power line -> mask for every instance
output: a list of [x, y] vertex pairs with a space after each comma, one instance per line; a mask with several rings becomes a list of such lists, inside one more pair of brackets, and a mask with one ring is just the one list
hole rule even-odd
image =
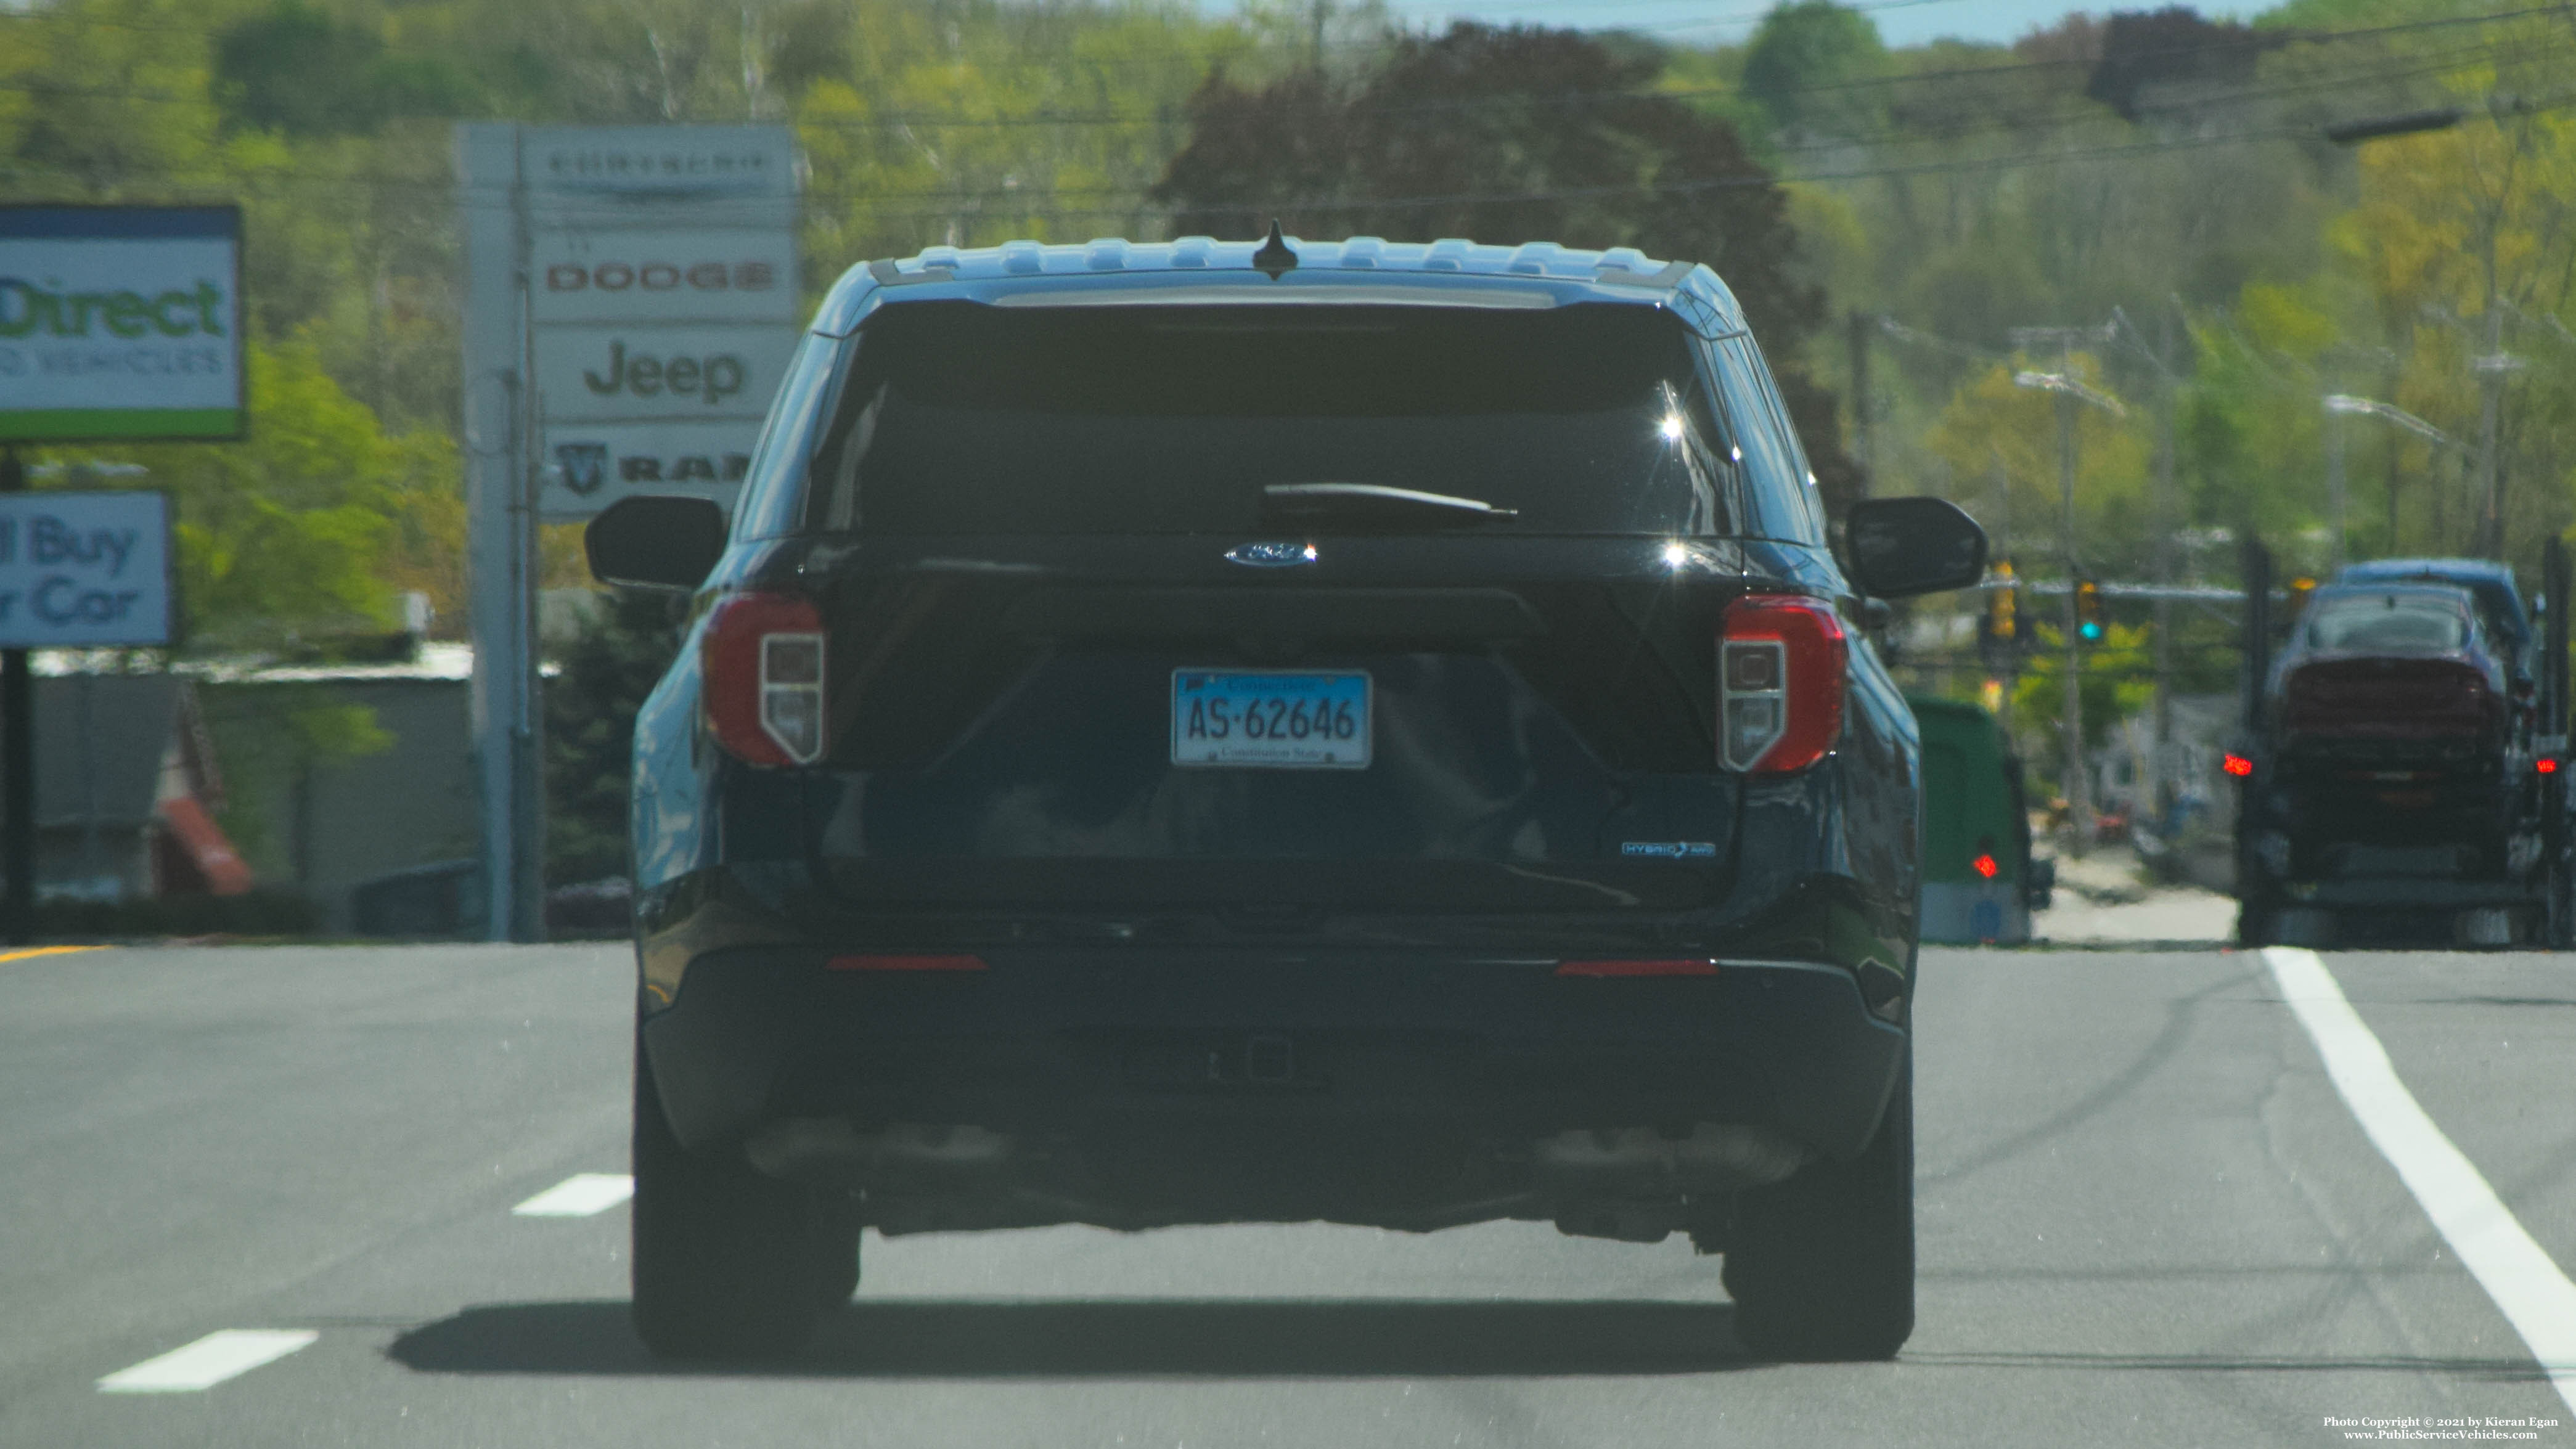
[[[2098, 62], [2077, 58], [2056, 58], [1988, 66], [1961, 67], [1811, 84], [1782, 90], [1781, 95], [1825, 94], [1839, 91], [1890, 88], [1949, 80], [1987, 81], [1995, 78], [2093, 66]], [[2282, 44], [2326, 44], [2449, 28], [2497, 24], [2536, 16], [2565, 14], [2568, 7], [2562, 3], [2468, 16], [2453, 16], [2336, 31], [2288, 32]], [[2129, 63], [2177, 58], [2262, 44], [2267, 32], [2139, 52], [2124, 57]], [[123, 22], [51, 12], [0, 12], [0, 18], [39, 23], [127, 25]], [[1138, 118], [1110, 113], [1065, 113], [1028, 124], [1131, 124]], [[1028, 61], [1023, 68], [1059, 72], [1068, 69], [1119, 69], [1103, 61], [1056, 57]], [[1740, 86], [1680, 88], [1654, 93], [1684, 98], [1742, 94]], [[388, 51], [384, 54], [398, 58], [453, 58], [450, 52]], [[173, 27], [148, 27], [210, 40], [223, 32], [183, 30]], [[1882, 0], [1882, 4], [1858, 8], [1894, 8], [1898, 5], [1940, 3], [1944, 0]], [[1387, 41], [1375, 39], [1343, 43], [1353, 49], [1384, 49]], [[976, 60], [976, 69], [1008, 74], [1010, 68]], [[958, 124], [908, 118], [886, 124]], [[136, 93], [134, 99], [172, 100], [180, 97]], [[1193, 52], [1174, 46], [1172, 55], [1186, 57]]]
[[[1187, 117], [1168, 103], [1152, 112], [1044, 111], [1016, 116], [965, 116], [910, 112], [852, 118], [801, 117], [790, 123], [801, 128], [835, 131], [958, 130], [1003, 130], [1051, 127], [1137, 127], [1170, 125]], [[1543, 106], [1606, 107], [1664, 100], [1685, 101], [1740, 93], [1729, 86], [1636, 91], [1573, 91], [1497, 94], [1370, 108], [1372, 116], [1434, 114], [1472, 109]], [[2435, 61], [2410, 60], [2403, 69], [2358, 71], [2299, 77], [2275, 85], [2145, 107], [2152, 112], [2190, 105], [2227, 104], [2378, 81], [2405, 79], [2463, 68], [2494, 55], [2506, 42], [2464, 46]], [[1901, 127], [1780, 147], [1783, 152], [1830, 150], [1883, 142], [1915, 144], [1948, 140], [1980, 130], [2022, 130], [2100, 117], [2101, 111], [2089, 108], [2022, 117], [1991, 114], [1978, 126], [1929, 131], [1921, 127]], [[67, 99], [133, 100], [158, 104], [212, 104], [207, 96], [114, 87], [66, 86], [47, 81], [0, 80], [0, 89]], [[1844, 83], [1825, 83], [1784, 94], [1833, 91], [1848, 88]]]

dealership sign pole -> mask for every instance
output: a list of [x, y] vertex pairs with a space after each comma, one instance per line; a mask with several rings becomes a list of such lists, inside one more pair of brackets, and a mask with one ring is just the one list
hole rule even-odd
[[730, 505], [797, 337], [802, 305], [795, 237], [798, 192], [792, 135], [779, 126], [534, 127], [473, 122], [456, 131], [469, 270], [463, 337], [474, 663], [472, 720], [482, 789], [489, 939], [535, 940], [542, 934], [542, 728], [536, 646], [536, 523], [584, 520], [624, 495], [685, 493]]
[[226, 206], [159, 207], [0, 205], [0, 809], [0, 909], [10, 941], [23, 943], [33, 936], [36, 867], [33, 648], [164, 646], [171, 639], [174, 612], [167, 500], [153, 491], [28, 493], [20, 444], [238, 440], [245, 425], [238, 208]]

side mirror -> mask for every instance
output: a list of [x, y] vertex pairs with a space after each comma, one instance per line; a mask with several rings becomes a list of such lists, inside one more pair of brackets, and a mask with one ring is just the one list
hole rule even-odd
[[1988, 544], [1982, 528], [1966, 513], [1943, 499], [1924, 497], [1865, 500], [1852, 506], [1847, 523], [1848, 548], [1855, 582], [1864, 593], [1875, 598], [1896, 598], [1972, 587], [1982, 579], [1986, 568]]
[[694, 497], [639, 495], [621, 498], [592, 519], [585, 528], [584, 543], [589, 570], [602, 582], [629, 587], [693, 591], [701, 585], [725, 550], [730, 525], [723, 509], [711, 500]]

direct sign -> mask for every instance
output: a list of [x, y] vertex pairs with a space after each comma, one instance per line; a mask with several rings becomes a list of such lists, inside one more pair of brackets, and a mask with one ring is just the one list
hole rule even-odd
[[173, 592], [169, 577], [171, 557], [166, 496], [155, 490], [0, 494], [0, 648], [50, 648], [158, 645], [170, 642]]
[[802, 308], [792, 237], [781, 231], [605, 232], [554, 232], [534, 239], [530, 284], [531, 312], [535, 323], [625, 323], [643, 321], [799, 321]]
[[800, 336], [793, 327], [773, 324], [749, 326], [722, 325], [550, 327], [535, 333], [535, 367], [549, 438], [565, 423], [745, 420], [757, 425], [765, 416]]
[[0, 206], [0, 440], [59, 442], [102, 440], [229, 440], [244, 432], [242, 312], [238, 280], [239, 212], [234, 207]]

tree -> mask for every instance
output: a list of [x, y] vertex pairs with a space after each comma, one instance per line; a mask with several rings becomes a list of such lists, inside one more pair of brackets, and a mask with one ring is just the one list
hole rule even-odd
[[249, 347], [250, 426], [245, 441], [225, 444], [144, 446], [117, 450], [145, 466], [151, 483], [172, 493], [186, 647], [201, 652], [290, 650], [328, 636], [389, 630], [394, 625], [391, 565], [405, 526], [444, 527], [435, 502], [459, 488], [456, 452], [445, 437], [423, 432], [388, 435], [369, 408], [347, 395], [324, 371], [310, 343]]
[[559, 673], [544, 684], [548, 808], [545, 876], [551, 884], [570, 884], [626, 874], [630, 866], [626, 831], [634, 717], [676, 653], [678, 635], [668, 597], [630, 589], [603, 597], [558, 659]]
[[1782, 131], [1848, 136], [1870, 132], [1884, 117], [1878, 92], [1857, 84], [1878, 76], [1885, 68], [1886, 54], [1875, 24], [1863, 14], [1828, 0], [1798, 0], [1774, 6], [1754, 33], [1745, 56], [1742, 85], [1746, 94], [1761, 104]]
[[1216, 74], [1189, 100], [1190, 143], [1172, 159], [1152, 196], [1173, 208], [1174, 232], [1257, 237], [1274, 217], [1300, 235], [1462, 236], [1504, 242], [1543, 238], [1586, 247], [1636, 246], [1650, 255], [1705, 261], [1730, 283], [1773, 366], [1830, 508], [1838, 514], [1861, 489], [1858, 469], [1841, 447], [1833, 395], [1805, 373], [1802, 349], [1826, 315], [1822, 291], [1806, 278], [1784, 191], [1749, 154], [1732, 126], [1651, 91], [1658, 63], [1572, 31], [1460, 24], [1438, 38], [1400, 38], [1385, 66], [1349, 91], [1310, 71], [1252, 89]]

